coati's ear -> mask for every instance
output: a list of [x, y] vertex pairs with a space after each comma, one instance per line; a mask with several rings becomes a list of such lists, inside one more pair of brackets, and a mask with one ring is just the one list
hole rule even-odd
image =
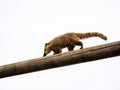
[[48, 43], [45, 43], [45, 47], [47, 44]]
[[46, 46], [50, 43], [45, 43], [45, 47]]
[[49, 42], [50, 43], [45, 43], [45, 45], [49, 45], [51, 43]]

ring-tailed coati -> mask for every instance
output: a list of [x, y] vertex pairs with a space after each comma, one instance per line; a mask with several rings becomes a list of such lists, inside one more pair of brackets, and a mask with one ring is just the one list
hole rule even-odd
[[81, 49], [83, 48], [83, 43], [79, 40], [91, 37], [99, 37], [104, 40], [107, 40], [107, 37], [104, 35], [100, 33], [96, 32], [88, 32], [86, 33], [68, 33], [61, 35], [57, 37], [56, 37], [48, 43], [45, 44], [44, 53], [43, 57], [44, 56], [45, 56], [51, 52], [52, 50], [54, 53], [55, 54], [61, 53], [63, 48], [67, 47], [69, 51], [72, 51], [76, 45], [81, 46], [80, 50]]

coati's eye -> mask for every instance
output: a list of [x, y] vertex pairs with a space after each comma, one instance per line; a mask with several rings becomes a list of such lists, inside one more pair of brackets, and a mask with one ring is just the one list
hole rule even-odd
[[45, 46], [44, 51], [47, 51], [48, 45], [48, 43], [45, 43]]

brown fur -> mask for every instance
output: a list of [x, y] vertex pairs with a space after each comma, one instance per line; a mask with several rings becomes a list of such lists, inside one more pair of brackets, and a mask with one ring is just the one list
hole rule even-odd
[[63, 48], [67, 47], [69, 51], [72, 51], [76, 45], [81, 46], [80, 50], [81, 49], [83, 48], [83, 43], [79, 40], [91, 37], [100, 37], [102, 39], [107, 40], [107, 37], [100, 33], [96, 32], [89, 32], [87, 33], [67, 33], [59, 36], [50, 41], [50, 42], [45, 44], [44, 55], [42, 56], [45, 56], [51, 52], [52, 50], [54, 53], [55, 54], [61, 53]]

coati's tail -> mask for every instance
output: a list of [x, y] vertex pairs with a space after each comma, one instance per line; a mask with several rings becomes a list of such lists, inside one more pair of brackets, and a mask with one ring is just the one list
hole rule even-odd
[[107, 37], [104, 35], [100, 33], [96, 32], [89, 32], [87, 33], [76, 33], [77, 36], [81, 39], [83, 39], [91, 37], [100, 37], [102, 39], [107, 40]]

